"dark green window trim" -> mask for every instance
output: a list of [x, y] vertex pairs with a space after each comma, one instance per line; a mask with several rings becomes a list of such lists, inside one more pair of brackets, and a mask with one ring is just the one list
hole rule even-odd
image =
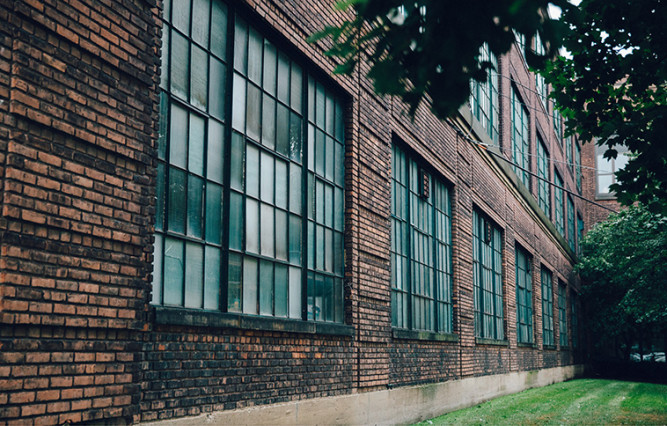
[[511, 92], [511, 137], [513, 161], [515, 163], [514, 170], [522, 183], [529, 189], [531, 188], [531, 176], [528, 172], [530, 169], [530, 145], [529, 116], [527, 110], [522, 101], [517, 93], [516, 88], [512, 85]]
[[281, 318], [343, 323], [344, 127], [342, 100], [268, 38], [222, 0], [198, 2], [165, 2], [158, 159], [153, 304]]
[[541, 271], [542, 303], [542, 313], [543, 335], [543, 343], [544, 347], [553, 347], [555, 344], [554, 340], [553, 295], [553, 277], [551, 272], [542, 266]]
[[426, 169], [395, 143], [392, 148], [391, 211], [391, 250], [392, 325], [398, 329], [428, 331], [438, 333], [453, 333], [451, 229], [451, 204], [449, 187], [431, 171]]
[[515, 249], [515, 266], [517, 315], [517, 342], [531, 344], [534, 342], [533, 324], [532, 278], [531, 260], [529, 254], [524, 250], [517, 246]]
[[549, 218], [551, 218], [551, 188], [549, 174], [549, 157], [543, 141], [540, 137], [538, 137], [537, 144], [537, 153], [538, 195], [538, 204], [547, 216]]
[[559, 342], [561, 348], [568, 346], [568, 335], [567, 312], [567, 286], [561, 282], [558, 288], [558, 301], [559, 323]]
[[558, 232], [563, 236], [565, 236], [564, 218], [564, 192], [563, 190], [564, 184], [563, 180], [556, 170], [554, 173], [554, 182], [556, 187], [554, 189], [554, 223]]
[[505, 340], [504, 327], [503, 298], [502, 263], [502, 235], [500, 229], [493, 224], [490, 220], [476, 210], [473, 210], [473, 289], [475, 324], [475, 337], [500, 341]]
[[484, 43], [480, 49], [480, 53], [479, 57], [480, 61], [488, 61], [492, 63], [494, 67], [487, 70], [487, 79], [482, 82], [475, 80], [471, 80], [471, 88], [470, 105], [473, 115], [481, 124], [491, 139], [494, 145], [499, 145], [499, 92], [498, 63], [496, 57], [490, 50], [488, 44]]

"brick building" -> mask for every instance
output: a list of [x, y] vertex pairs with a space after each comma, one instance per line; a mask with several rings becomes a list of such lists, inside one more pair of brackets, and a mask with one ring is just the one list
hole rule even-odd
[[456, 118], [442, 123], [423, 107], [411, 121], [400, 101], [374, 96], [363, 66], [353, 77], [330, 76], [335, 63], [322, 54], [327, 44], [309, 45], [304, 37], [344, 16], [319, 2], [191, 0], [0, 1], [0, 178], [2, 182], [0, 284], [0, 420], [10, 424], [58, 424], [68, 422], [138, 422], [214, 413], [220, 421], [291, 423], [412, 421], [508, 392], [572, 377], [583, 363], [576, 278], [572, 273], [576, 244], [590, 209], [581, 199], [580, 142], [562, 136], [562, 120], [545, 97], [547, 86], [526, 69], [521, 39], [507, 56], [495, 59], [500, 72], [473, 86], [473, 97]]

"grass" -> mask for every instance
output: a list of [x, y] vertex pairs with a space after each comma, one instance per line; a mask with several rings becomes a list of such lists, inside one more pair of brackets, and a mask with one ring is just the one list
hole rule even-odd
[[457, 411], [420, 423], [424, 425], [577, 425], [641, 424], [662, 425], [667, 424], [667, 385], [594, 379], [580, 379], [525, 391], [515, 394], [497, 398], [473, 407]]

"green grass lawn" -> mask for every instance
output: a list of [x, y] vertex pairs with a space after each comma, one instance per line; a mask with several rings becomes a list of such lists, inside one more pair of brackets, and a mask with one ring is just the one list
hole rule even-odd
[[657, 424], [667, 425], [667, 385], [594, 379], [580, 379], [530, 390], [494, 399], [485, 403], [450, 413], [419, 424], [426, 425], [450, 425], [477, 425], [481, 424], [532, 425], [554, 424], [559, 425]]

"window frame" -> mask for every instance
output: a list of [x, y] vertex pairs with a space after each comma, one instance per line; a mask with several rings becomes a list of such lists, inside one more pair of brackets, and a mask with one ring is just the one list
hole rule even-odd
[[567, 285], [563, 282], [559, 280], [558, 289], [558, 301], [559, 323], [559, 344], [561, 348], [565, 348], [569, 347], [568, 332], [567, 307]]
[[532, 267], [532, 258], [529, 253], [518, 245], [515, 245], [515, 286], [517, 314], [517, 326], [516, 330], [517, 336], [517, 343], [531, 345], [535, 343], [534, 334], [534, 319]]
[[555, 186], [554, 191], [554, 222], [556, 229], [561, 235], [561, 236], [565, 237], [565, 197], [564, 182], [561, 176], [555, 168], [554, 173], [554, 182]]
[[510, 106], [511, 110], [510, 117], [510, 136], [513, 165], [513, 169], [519, 180], [530, 191], [532, 187], [531, 184], [532, 181], [530, 172], [531, 168], [530, 153], [531, 140], [530, 133], [530, 116], [526, 106], [514, 85], [511, 85], [511, 93]]
[[537, 147], [537, 171], [538, 179], [537, 183], [538, 189], [538, 204], [549, 219], [552, 217], [551, 210], [550, 160], [549, 153], [541, 137], [538, 134], [536, 149]]
[[553, 279], [553, 274], [545, 266], [541, 266], [541, 274], [542, 314], [543, 346], [555, 347], [555, 331], [554, 322]]
[[489, 61], [494, 65], [495, 69], [491, 68], [487, 69], [487, 79], [482, 83], [471, 78], [471, 94], [469, 99], [469, 103], [473, 117], [482, 125], [494, 145], [500, 146], [500, 118], [499, 109], [500, 105], [499, 88], [499, 68], [498, 61], [494, 54], [490, 51], [488, 44], [484, 43], [480, 48], [479, 57], [480, 61]]

